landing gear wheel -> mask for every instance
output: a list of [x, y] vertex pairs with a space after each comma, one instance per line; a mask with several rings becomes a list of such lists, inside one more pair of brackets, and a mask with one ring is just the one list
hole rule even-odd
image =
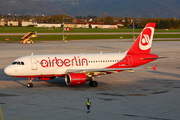
[[89, 86], [93, 87], [97, 87], [98, 85], [99, 84], [95, 81], [90, 81], [89, 84]]
[[32, 83], [28, 83], [27, 86], [29, 88], [33, 87], [33, 84]]
[[30, 80], [28, 84], [27, 85], [28, 89], [29, 88], [33, 87], [33, 83], [32, 82], [34, 78], [32, 76], [31, 78], [27, 78]]
[[92, 86], [93, 81], [90, 81], [89, 84], [89, 86]]
[[93, 87], [97, 87], [98, 85], [99, 84], [95, 81], [93, 81], [92, 84]]

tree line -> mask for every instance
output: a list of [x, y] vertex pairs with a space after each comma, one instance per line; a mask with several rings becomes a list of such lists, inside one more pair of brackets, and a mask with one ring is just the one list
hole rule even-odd
[[135, 23], [138, 29], [139, 28], [144, 28], [145, 25], [150, 22], [155, 22], [156, 24], [156, 29], [180, 29], [180, 19], [174, 18], [165, 18], [167, 19], [159, 18], [142, 18], [144, 19], [139, 19], [141, 20], [136, 23], [135, 21]]
[[121, 22], [124, 24], [124, 28], [132, 28], [134, 22], [134, 27], [137, 28], [144, 28], [147, 23], [151, 22], [155, 22], [156, 24], [156, 28], [159, 29], [180, 29], [180, 19], [174, 18], [132, 18], [116, 17], [108, 16], [108, 14], [106, 13], [104, 13], [103, 17], [91, 16], [92, 15], [84, 16], [79, 16], [73, 17], [63, 14], [64, 15], [58, 14], [60, 15], [42, 16], [44, 15], [38, 16], [18, 15], [0, 15], [0, 19], [4, 19], [6, 21], [27, 21], [31, 20], [35, 22], [42, 23], [64, 23], [62, 22], [69, 23], [77, 23], [76, 19], [77, 20], [83, 20], [80, 22], [84, 23], [91, 22], [96, 23], [113, 24], [118, 24], [116, 23]]

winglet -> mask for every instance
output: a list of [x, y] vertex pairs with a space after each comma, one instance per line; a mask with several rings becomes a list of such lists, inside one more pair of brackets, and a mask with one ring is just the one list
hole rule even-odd
[[152, 69], [154, 69], [155, 72], [156, 70], [157, 65], [153, 66]]

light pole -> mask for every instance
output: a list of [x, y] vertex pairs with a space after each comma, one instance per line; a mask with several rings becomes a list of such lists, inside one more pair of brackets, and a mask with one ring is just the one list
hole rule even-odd
[[134, 18], [133, 20], [133, 42], [134, 40]]
[[63, 23], [63, 43], [65, 39], [64, 38], [64, 20]]

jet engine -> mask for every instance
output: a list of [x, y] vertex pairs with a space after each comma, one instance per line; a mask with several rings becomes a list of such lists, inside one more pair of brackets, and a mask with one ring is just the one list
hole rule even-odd
[[86, 74], [84, 73], [70, 73], [65, 76], [65, 80], [66, 84], [71, 86], [80, 85], [86, 83], [87, 79]]

